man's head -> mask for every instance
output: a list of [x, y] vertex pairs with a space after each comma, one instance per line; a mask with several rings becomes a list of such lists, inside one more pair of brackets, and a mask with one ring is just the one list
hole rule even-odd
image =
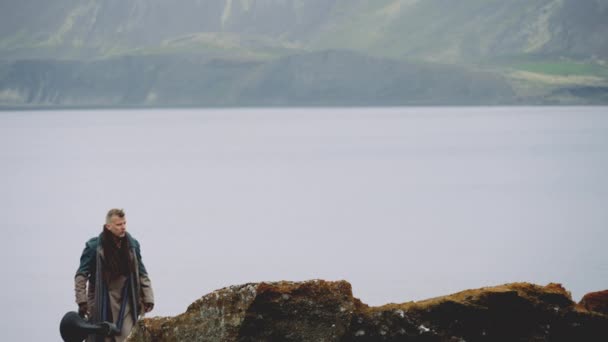
[[107, 213], [106, 218], [105, 229], [109, 230], [114, 236], [119, 237], [124, 237], [126, 234], [126, 223], [125, 214], [123, 209], [112, 209]]

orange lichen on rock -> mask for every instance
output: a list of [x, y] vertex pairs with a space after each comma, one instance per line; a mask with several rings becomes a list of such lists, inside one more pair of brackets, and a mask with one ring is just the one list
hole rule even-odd
[[[443, 340], [452, 336], [466, 340], [500, 339], [543, 338], [553, 337], [564, 332], [558, 325], [550, 326], [554, 323], [560, 321], [561, 317], [574, 310], [575, 304], [571, 298], [571, 294], [558, 284], [543, 286], [526, 283], [513, 283], [504, 285], [463, 291], [453, 294], [420, 301], [397, 304], [389, 304], [378, 307], [372, 307], [360, 312], [361, 317], [359, 321], [368, 322], [368, 330], [361, 327], [359, 331], [364, 332], [371, 330], [370, 326], [384, 325], [392, 328], [385, 331], [386, 336], [392, 331], [410, 332], [412, 338], [418, 335], [425, 335], [429, 338], [434, 337]], [[401, 324], [391, 323], [389, 317], [402, 316]], [[568, 336], [574, 336], [571, 331], [567, 331]]]
[[561, 285], [552, 283], [546, 286], [541, 286], [528, 283], [511, 283], [503, 285], [491, 287], [484, 287], [479, 289], [467, 290], [446, 296], [438, 297], [416, 302], [412, 302], [403, 304], [406, 308], [414, 310], [423, 310], [428, 307], [435, 306], [443, 302], [452, 302], [464, 304], [474, 304], [478, 305], [484, 303], [491, 305], [491, 298], [506, 298], [517, 297], [533, 304], [553, 302], [561, 307], [574, 306], [570, 292], [566, 291]]
[[608, 315], [608, 290], [603, 291], [595, 292], [586, 294], [579, 303], [579, 307], [586, 309], [586, 310], [607, 315]]

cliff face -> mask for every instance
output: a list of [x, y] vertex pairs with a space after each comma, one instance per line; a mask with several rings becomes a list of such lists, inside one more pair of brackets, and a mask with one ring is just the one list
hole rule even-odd
[[332, 282], [314, 280], [303, 282], [252, 283], [220, 289], [206, 295], [190, 305], [185, 313], [174, 317], [143, 319], [127, 340], [132, 342], [157, 341], [404, 341], [608, 341], [608, 316], [606, 309], [608, 298], [605, 291], [587, 295], [578, 305], [572, 301], [570, 293], [557, 283], [544, 286], [521, 283], [465, 291], [451, 295], [417, 302], [370, 307], [352, 296], [351, 284], [344, 281]]
[[230, 61], [206, 57], [188, 59], [165, 56], [129, 57], [90, 62], [66, 61], [22, 61], [0, 64], [0, 105], [31, 106], [229, 106], [249, 105], [256, 106], [324, 105], [329, 106], [368, 105], [425, 105], [432, 104], [483, 105], [510, 104], [517, 100], [508, 82], [501, 76], [485, 72], [470, 71], [465, 68], [428, 63], [413, 63], [374, 58], [347, 51], [328, 51], [287, 57], [272, 61]]

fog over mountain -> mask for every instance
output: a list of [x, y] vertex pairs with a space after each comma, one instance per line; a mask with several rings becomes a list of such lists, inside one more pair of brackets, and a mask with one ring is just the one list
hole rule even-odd
[[[13, 0], [0, 3], [0, 104], [9, 105], [247, 105], [310, 105], [392, 104], [442, 104], [449, 103], [488, 104], [575, 104], [608, 103], [608, 0], [477, 1], [415, 0], [97, 0], [80, 1], [72, 0]], [[298, 80], [288, 93], [281, 82], [263, 82], [259, 80], [298, 75], [301, 68], [310, 70], [307, 81]], [[443, 85], [471, 81], [471, 92], [464, 96], [456, 91], [447, 95]], [[143, 89], [140, 97], [114, 91], [112, 84], [123, 84], [127, 81], [138, 89]], [[398, 82], [373, 68], [391, 69], [396, 64], [401, 65], [396, 72]], [[334, 96], [314, 98], [309, 95], [332, 86]], [[163, 82], [181, 73], [185, 76], [175, 82], [173, 92], [160, 92], [171, 87]], [[93, 75], [105, 67], [122, 72], [105, 74], [102, 82]], [[489, 79], [491, 89], [505, 89], [499, 92], [481, 95], [475, 88], [488, 88]], [[405, 83], [425, 87], [425, 91], [411, 92]], [[170, 98], [173, 93], [190, 93], [192, 98]], [[335, 77], [328, 80], [320, 70], [331, 70]], [[326, 52], [325, 56], [341, 56], [345, 59], [319, 58], [319, 52]], [[226, 71], [225, 64], [239, 65], [238, 70]], [[199, 94], [216, 94], [209, 101]], [[392, 87], [396, 88], [390, 98], [385, 97]], [[52, 72], [60, 66], [68, 72]], [[457, 72], [444, 72], [446, 65]], [[252, 100], [247, 93], [262, 96]], [[360, 101], [363, 92], [368, 100]]]

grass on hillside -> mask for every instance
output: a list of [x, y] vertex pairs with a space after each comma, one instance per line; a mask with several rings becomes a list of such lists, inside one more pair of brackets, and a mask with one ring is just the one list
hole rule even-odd
[[608, 77], [608, 67], [596, 64], [567, 61], [559, 62], [527, 62], [517, 63], [512, 66], [514, 69], [536, 73], [559, 76], [585, 76]]

